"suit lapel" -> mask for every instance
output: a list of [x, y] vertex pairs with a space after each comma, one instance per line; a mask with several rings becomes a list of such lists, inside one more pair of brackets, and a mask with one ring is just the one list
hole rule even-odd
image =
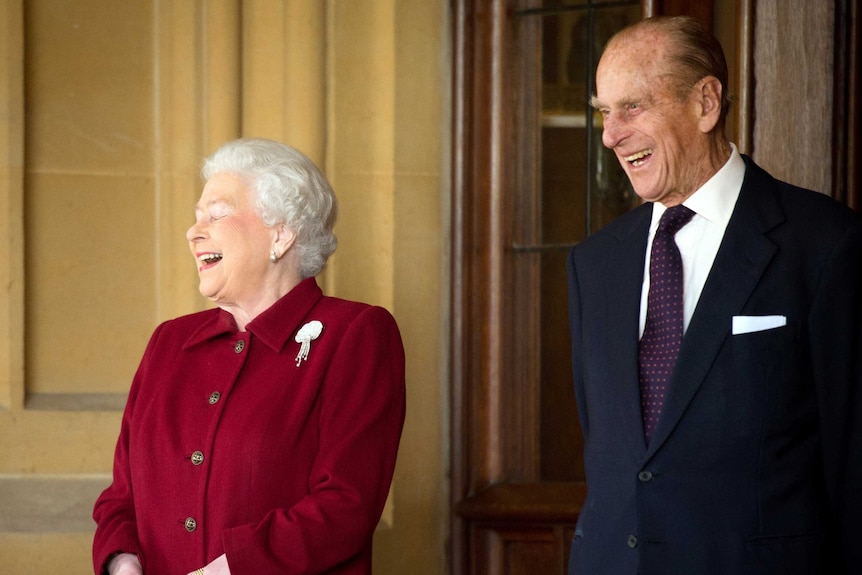
[[633, 447], [632, 456], [640, 462], [646, 449], [642, 420], [638, 379], [638, 321], [643, 280], [646, 246], [653, 207], [649, 204], [641, 207], [634, 213], [635, 219], [630, 226], [617, 232], [618, 245], [614, 255], [606, 258], [609, 289], [606, 293], [605, 309], [610, 310], [606, 327], [608, 358], [614, 358], [607, 362], [610, 373], [609, 381], [615, 386], [614, 395], [622, 400], [617, 404], [621, 432], [625, 439], [625, 444]]
[[783, 222], [784, 216], [776, 196], [774, 180], [745, 157], [747, 166], [745, 177], [739, 198], [683, 341], [661, 417], [648, 450], [647, 457], [651, 456], [669, 436], [702, 384], [724, 341], [731, 333], [731, 317], [739, 314], [755, 288], [777, 248], [766, 236], [766, 232]]

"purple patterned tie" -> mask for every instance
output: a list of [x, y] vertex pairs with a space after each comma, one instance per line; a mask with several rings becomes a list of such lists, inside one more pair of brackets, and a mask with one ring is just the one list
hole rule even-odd
[[650, 280], [645, 328], [639, 347], [639, 376], [644, 433], [648, 444], [659, 419], [664, 401], [668, 383], [678, 355], [683, 333], [683, 285], [681, 256], [673, 236], [692, 219], [694, 212], [681, 204], [668, 209], [661, 217], [652, 245], [649, 274]]

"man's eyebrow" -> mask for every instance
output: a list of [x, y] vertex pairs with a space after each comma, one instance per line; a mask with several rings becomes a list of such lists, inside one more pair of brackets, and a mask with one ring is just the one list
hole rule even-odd
[[600, 108], [604, 106], [604, 103], [597, 99], [598, 98], [594, 95], [590, 98], [589, 102], [589, 106], [595, 109], [596, 109]]

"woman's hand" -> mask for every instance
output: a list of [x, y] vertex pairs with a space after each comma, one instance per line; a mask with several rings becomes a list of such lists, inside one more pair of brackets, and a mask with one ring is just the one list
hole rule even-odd
[[143, 575], [141, 563], [136, 555], [128, 553], [121, 553], [111, 559], [107, 566], [107, 573], [110, 575]]
[[[230, 575], [230, 571], [227, 560], [226, 555], [224, 554], [218, 557], [209, 564], [203, 568], [203, 575]], [[200, 575], [202, 571], [198, 570], [190, 573], [187, 575]]]

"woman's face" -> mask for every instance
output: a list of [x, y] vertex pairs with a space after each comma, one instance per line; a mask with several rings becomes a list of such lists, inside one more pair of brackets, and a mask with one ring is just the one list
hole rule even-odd
[[201, 294], [223, 307], [253, 308], [262, 296], [272, 267], [269, 257], [276, 234], [273, 228], [267, 227], [255, 211], [252, 203], [253, 191], [241, 178], [229, 173], [220, 173], [214, 175], [207, 181], [195, 210], [196, 222], [186, 233], [190, 248], [198, 267]]

